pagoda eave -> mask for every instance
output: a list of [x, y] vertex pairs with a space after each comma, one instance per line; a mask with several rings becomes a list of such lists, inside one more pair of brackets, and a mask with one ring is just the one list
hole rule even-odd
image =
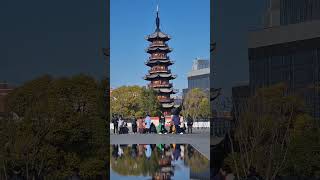
[[174, 75], [167, 77], [163, 77], [156, 75], [158, 76], [153, 76], [153, 73], [152, 75], [148, 75], [143, 78], [146, 80], [150, 80], [150, 81], [161, 78], [161, 79], [165, 79], [170, 80], [176, 79], [176, 75]]
[[171, 39], [172, 38], [168, 35], [160, 31], [157, 31], [152, 34], [145, 37], [145, 39], [151, 42], [155, 40], [160, 40], [167, 41]]
[[168, 53], [173, 51], [173, 48], [165, 47], [149, 47], [144, 50], [148, 53], [157, 52], [167, 52]]
[[167, 64], [169, 66], [174, 64], [176, 62], [166, 59], [156, 59], [158, 60], [154, 59], [156, 60], [148, 60], [145, 62], [145, 66], [146, 65], [150, 67], [155, 65], [156, 64]]

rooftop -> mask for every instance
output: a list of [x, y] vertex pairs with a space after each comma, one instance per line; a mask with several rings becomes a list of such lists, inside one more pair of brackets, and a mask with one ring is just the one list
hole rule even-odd
[[167, 41], [171, 39], [171, 36], [168, 35], [160, 31], [158, 33], [157, 31], [145, 37], [145, 39], [149, 41], [153, 41], [155, 39], [161, 39]]

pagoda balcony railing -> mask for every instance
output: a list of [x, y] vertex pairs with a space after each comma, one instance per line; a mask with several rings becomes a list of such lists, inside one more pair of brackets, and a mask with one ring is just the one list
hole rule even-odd
[[163, 59], [163, 60], [170, 59], [170, 57], [168, 56], [159, 57], [161, 56], [155, 57], [150, 56], [149, 59], [150, 60]]
[[172, 83], [168, 83], [156, 84], [151, 84], [153, 83], [149, 84], [149, 87], [154, 88], [165, 87], [169, 88], [173, 86], [173, 84]]
[[154, 73], [169, 73], [170, 75], [171, 71], [172, 70], [160, 69], [152, 69], [150, 70], [147, 71], [151, 74]]
[[166, 43], [151, 43], [149, 47], [153, 47], [158, 46], [165, 47], [169, 45]]

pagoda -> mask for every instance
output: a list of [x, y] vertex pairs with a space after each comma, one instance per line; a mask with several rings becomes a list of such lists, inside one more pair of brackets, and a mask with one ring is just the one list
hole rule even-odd
[[169, 82], [177, 77], [172, 74], [169, 68], [174, 62], [170, 60], [170, 57], [166, 55], [171, 52], [173, 48], [170, 48], [166, 42], [172, 38], [170, 36], [160, 31], [160, 21], [158, 8], [157, 6], [156, 23], [156, 27], [155, 32], [145, 38], [147, 40], [150, 42], [149, 46], [145, 51], [150, 54], [149, 59], [144, 63], [151, 68], [150, 69], [144, 79], [151, 82], [148, 85], [148, 87], [154, 89], [157, 93], [157, 97], [162, 107], [162, 111], [164, 115], [170, 115], [171, 111], [174, 106], [174, 99], [169, 95], [177, 93], [177, 91], [173, 89], [173, 84]]

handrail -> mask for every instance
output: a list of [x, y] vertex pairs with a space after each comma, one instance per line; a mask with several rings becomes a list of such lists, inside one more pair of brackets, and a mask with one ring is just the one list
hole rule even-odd
[[174, 85], [171, 83], [165, 83], [163, 84], [150, 84], [147, 86], [152, 87], [171, 87]]

